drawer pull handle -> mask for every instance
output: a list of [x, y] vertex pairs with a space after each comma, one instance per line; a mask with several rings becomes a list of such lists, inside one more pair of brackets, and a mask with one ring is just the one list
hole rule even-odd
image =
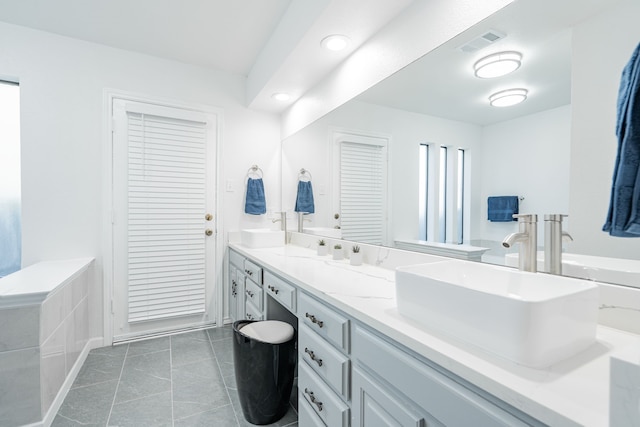
[[250, 276], [254, 275], [253, 274], [253, 271], [251, 271], [247, 269], [245, 269], [245, 273], [246, 273]]
[[313, 351], [308, 349], [309, 348], [305, 347], [305, 353], [307, 353], [312, 361], [314, 361], [321, 367], [323, 364], [323, 360], [317, 357], [316, 357]]
[[268, 289], [270, 290], [277, 295], [279, 292], [279, 290], [274, 286], [268, 285]]
[[254, 293], [248, 290], [247, 289], [246, 293], [251, 299], [254, 295]]
[[308, 318], [312, 321], [311, 322], [318, 325], [318, 327], [322, 328], [324, 322], [320, 320], [319, 320], [313, 315], [306, 312], [304, 316]]
[[253, 316], [251, 314], [247, 313], [246, 312], [246, 316], [248, 320], [253, 320]]
[[323, 407], [323, 403], [317, 400], [317, 398], [315, 397], [313, 392], [308, 390], [308, 388], [305, 388], [304, 392], [309, 395], [309, 397], [310, 401], [318, 407], [318, 411], [322, 411]]

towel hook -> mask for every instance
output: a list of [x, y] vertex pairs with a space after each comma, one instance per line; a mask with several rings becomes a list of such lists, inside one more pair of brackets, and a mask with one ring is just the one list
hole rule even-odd
[[307, 170], [303, 168], [301, 168], [299, 173], [298, 175], [298, 179], [302, 178], [306, 176], [308, 177], [308, 181], [310, 181], [312, 180], [312, 176], [310, 172]]
[[248, 169], [247, 174], [247, 176], [250, 177], [251, 175], [252, 174], [258, 177], [258, 178], [262, 178], [263, 176], [263, 172], [261, 168], [260, 169], [257, 165], [253, 165]]

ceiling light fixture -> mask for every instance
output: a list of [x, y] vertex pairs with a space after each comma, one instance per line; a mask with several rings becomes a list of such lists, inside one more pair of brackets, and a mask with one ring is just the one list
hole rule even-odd
[[526, 89], [518, 88], [516, 89], [510, 89], [498, 92], [493, 94], [489, 97], [490, 105], [497, 107], [505, 107], [515, 105], [520, 103], [527, 99], [528, 92]]
[[343, 35], [334, 34], [336, 35], [331, 35], [326, 37], [321, 41], [321, 45], [326, 49], [333, 51], [340, 51], [344, 49], [348, 46], [349, 42], [349, 38]]
[[522, 54], [514, 51], [509, 51], [507, 52], [500, 52], [485, 57], [477, 61], [474, 65], [475, 76], [481, 78], [493, 78], [506, 75], [518, 69], [521, 64]]
[[287, 101], [291, 99], [291, 97], [289, 94], [285, 93], [275, 93], [271, 96], [276, 100], [281, 101]]

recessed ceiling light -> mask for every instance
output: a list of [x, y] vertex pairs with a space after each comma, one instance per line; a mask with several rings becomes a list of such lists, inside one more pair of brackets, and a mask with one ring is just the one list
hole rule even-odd
[[514, 51], [510, 51], [508, 52], [500, 52], [485, 57], [477, 61], [474, 65], [475, 76], [481, 78], [493, 78], [503, 76], [517, 70], [521, 64], [522, 54]]
[[291, 99], [291, 97], [289, 94], [285, 93], [275, 93], [271, 96], [276, 100], [281, 101], [287, 101]]
[[332, 51], [340, 51], [344, 49], [348, 46], [349, 42], [349, 38], [343, 35], [331, 35], [326, 37], [321, 41], [321, 45], [325, 48]]
[[517, 89], [510, 89], [498, 92], [493, 94], [489, 97], [490, 105], [497, 107], [505, 107], [515, 105], [520, 103], [526, 100], [528, 92], [526, 89], [519, 88]]

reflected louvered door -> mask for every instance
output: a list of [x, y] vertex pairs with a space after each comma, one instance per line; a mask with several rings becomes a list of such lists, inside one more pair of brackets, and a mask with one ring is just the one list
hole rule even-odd
[[340, 142], [340, 222], [343, 238], [363, 243], [384, 244], [386, 239], [386, 141], [373, 138], [368, 138], [363, 141], [357, 142], [346, 140]]
[[211, 156], [212, 146], [211, 117], [191, 111], [122, 101], [114, 105], [115, 127], [114, 148], [114, 188], [115, 219], [114, 272], [114, 341], [130, 339], [163, 330], [179, 329], [213, 320], [211, 298], [213, 292], [211, 274], [215, 236], [208, 237], [205, 231], [216, 227], [205, 219], [206, 214], [212, 212], [213, 202], [208, 194], [213, 193]]

